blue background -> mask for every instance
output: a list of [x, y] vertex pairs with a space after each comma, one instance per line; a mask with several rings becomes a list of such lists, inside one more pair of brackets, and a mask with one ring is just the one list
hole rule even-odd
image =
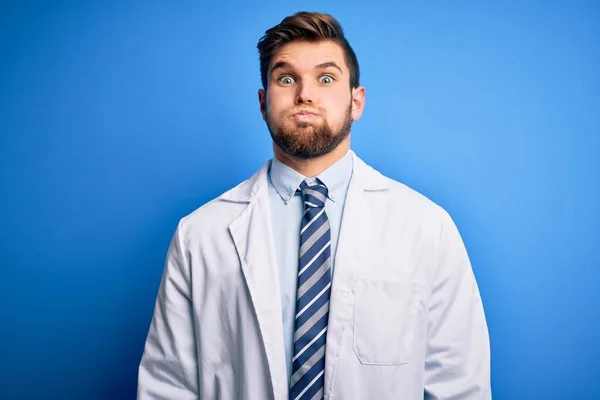
[[600, 6], [593, 2], [441, 2], [389, 3], [307, 2], [299, 6], [289, 3], [201, 2], [57, 2], [2, 2], [0, 25], [0, 399], [122, 399], [135, 397], [137, 372], [169, 241], [179, 218], [251, 175], [271, 156], [270, 138], [258, 111], [257, 91], [260, 85], [256, 43], [265, 30], [299, 9], [328, 11], [339, 19], [358, 55], [367, 92], [366, 112], [353, 129], [353, 150], [380, 171], [422, 192], [450, 212], [464, 237], [481, 290], [491, 334], [493, 391], [496, 399], [600, 399], [599, 225], [600, 75]]

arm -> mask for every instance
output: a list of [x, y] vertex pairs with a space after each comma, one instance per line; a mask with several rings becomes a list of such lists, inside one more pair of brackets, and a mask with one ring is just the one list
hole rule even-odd
[[190, 266], [183, 253], [178, 228], [172, 240], [167, 254], [167, 258], [155, 306], [154, 313], [139, 368], [137, 400], [156, 399], [198, 399], [198, 367], [191, 297]]
[[434, 280], [429, 308], [428, 340], [426, 349], [424, 383], [425, 390], [424, 400], [455, 400], [491, 400], [490, 373], [490, 357], [489, 336], [483, 308], [478, 288], [464, 244], [454, 223], [448, 214], [444, 213], [445, 217], [440, 237], [437, 271]]

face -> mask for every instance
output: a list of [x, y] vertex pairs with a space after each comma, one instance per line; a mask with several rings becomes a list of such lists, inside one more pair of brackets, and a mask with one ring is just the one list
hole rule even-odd
[[350, 78], [342, 47], [333, 41], [313, 42], [299, 41], [287, 44], [274, 56], [269, 67], [266, 92], [259, 89], [259, 99], [263, 116], [274, 142], [286, 153], [291, 156], [305, 159], [318, 157], [329, 153], [348, 137], [352, 122], [360, 118], [364, 104], [364, 87], [350, 89]]

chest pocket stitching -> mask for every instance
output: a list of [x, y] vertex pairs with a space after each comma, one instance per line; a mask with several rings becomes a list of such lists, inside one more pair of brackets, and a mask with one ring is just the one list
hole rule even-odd
[[357, 282], [355, 296], [353, 334], [353, 349], [361, 364], [370, 365], [399, 365], [408, 363], [410, 358], [418, 316], [420, 286], [419, 282], [412, 280], [361, 279]]

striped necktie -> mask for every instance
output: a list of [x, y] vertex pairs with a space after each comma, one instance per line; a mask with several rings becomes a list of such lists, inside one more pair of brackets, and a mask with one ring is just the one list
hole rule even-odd
[[301, 226], [296, 310], [290, 400], [312, 400], [323, 399], [324, 391], [325, 351], [331, 281], [331, 243], [330, 226], [325, 210], [325, 204], [327, 197], [327, 187], [320, 183], [310, 186], [304, 181], [300, 186], [304, 202], [304, 212]]

